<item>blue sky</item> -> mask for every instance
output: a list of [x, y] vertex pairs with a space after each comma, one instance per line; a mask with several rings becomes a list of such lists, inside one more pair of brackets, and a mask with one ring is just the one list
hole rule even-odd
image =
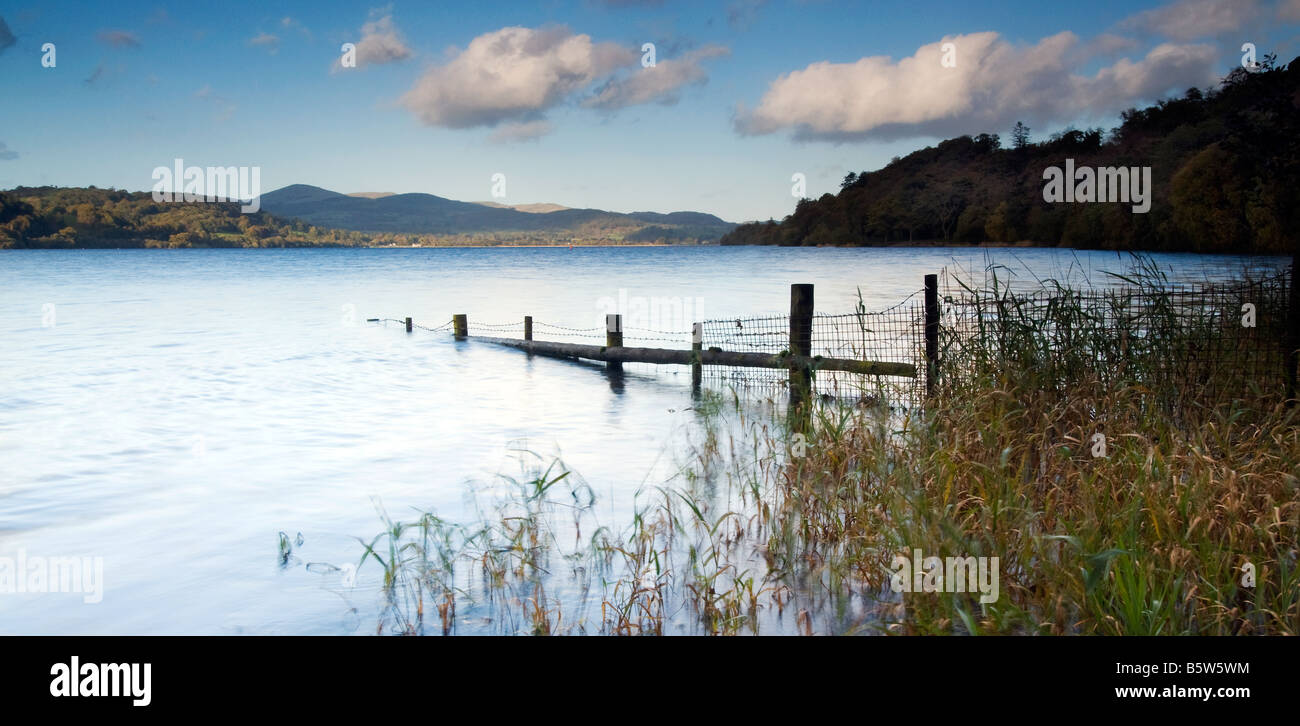
[[[262, 191], [302, 182], [340, 191], [425, 192], [462, 200], [489, 200], [493, 173], [506, 174], [506, 203], [548, 202], [621, 211], [705, 210], [733, 221], [785, 216], [794, 208], [791, 174], [805, 173], [809, 197], [835, 190], [845, 172], [879, 168], [893, 157], [960, 133], [1007, 133], [1015, 119], [1025, 118], [1038, 138], [1069, 125], [1116, 126], [1118, 111], [1190, 85], [1206, 86], [1240, 62], [1245, 41], [1288, 62], [1300, 49], [1300, 0], [1181, 0], [1172, 3], [870, 2], [724, 0], [720, 2], [597, 0], [534, 3], [294, 2], [155, 4], [5, 0], [0, 15], [0, 188], [45, 184], [150, 189], [152, 170], [178, 157], [198, 166], [261, 166]], [[336, 68], [344, 42], [358, 44], [358, 68]], [[41, 67], [43, 42], [56, 44], [56, 67]], [[643, 68], [641, 46], [656, 44], [656, 67]], [[940, 43], [954, 42], [954, 65], [942, 64]]]

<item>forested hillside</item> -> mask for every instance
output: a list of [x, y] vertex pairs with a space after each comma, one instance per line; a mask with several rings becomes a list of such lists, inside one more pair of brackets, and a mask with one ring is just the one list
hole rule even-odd
[[22, 187], [0, 194], [0, 248], [143, 247], [272, 247], [326, 245], [358, 245], [372, 243], [375, 236], [313, 227], [304, 223], [276, 218], [264, 212], [241, 214], [239, 202], [193, 203], [154, 203], [150, 193], [94, 188]]
[[[1068, 130], [1039, 143], [1032, 142], [1027, 129], [1018, 123], [1008, 149], [994, 133], [959, 137], [915, 152], [876, 171], [847, 175], [839, 193], [801, 201], [785, 220], [743, 224], [722, 239], [721, 244], [840, 245], [858, 246], [930, 242], [960, 244], [1029, 242], [1036, 245], [1113, 249], [1174, 250], [1205, 252], [1287, 252], [1296, 248], [1300, 126], [1300, 68], [1277, 65], [1268, 57], [1254, 73], [1238, 67], [1210, 92], [1190, 88], [1183, 97], [1123, 112], [1121, 125], [1113, 129]], [[1062, 165], [1068, 157], [1079, 167], [1151, 166], [1154, 189], [1149, 213], [1134, 213], [1128, 203], [1046, 203], [1043, 198], [1045, 168]]]
[[[268, 212], [293, 189], [315, 189], [298, 185], [264, 195], [265, 210], [243, 215], [238, 202], [154, 202], [151, 193], [96, 188], [22, 187], [0, 193], [0, 248], [261, 247], [428, 245], [486, 246], [520, 244], [698, 244], [714, 242], [733, 226], [711, 215], [681, 212], [617, 214], [594, 210], [562, 210], [539, 215], [444, 200], [428, 195], [394, 195], [381, 200], [359, 199], [318, 189], [329, 197], [307, 210], [321, 218], [300, 219], [295, 205], [285, 205], [285, 211]], [[428, 200], [437, 200], [458, 210], [466, 208], [483, 216], [467, 222], [452, 223], [427, 213]], [[423, 217], [401, 212], [403, 202], [426, 212]], [[359, 204], [364, 211], [347, 215]], [[364, 205], [378, 205], [377, 211]]]

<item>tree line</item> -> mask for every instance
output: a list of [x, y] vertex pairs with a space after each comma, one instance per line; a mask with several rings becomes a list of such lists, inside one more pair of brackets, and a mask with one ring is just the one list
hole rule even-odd
[[[838, 193], [799, 201], [793, 213], [781, 220], [742, 224], [722, 239], [721, 244], [873, 246], [913, 243], [979, 244], [1014, 243], [1094, 249], [1282, 253], [1295, 251], [1300, 163], [1300, 70], [1267, 56], [1254, 72], [1238, 67], [1211, 90], [1190, 89], [1180, 98], [1164, 99], [1149, 107], [1123, 111], [1120, 125], [1110, 130], [1069, 128], [1035, 144], [1023, 122], [1011, 130], [1011, 147], [1004, 148], [998, 135], [986, 133], [950, 139], [893, 160], [881, 170], [847, 174]], [[1153, 201], [1148, 213], [1133, 213], [1127, 203], [1051, 204], [1043, 200], [1043, 171], [1062, 164], [1067, 157], [1080, 167], [1152, 167]]]

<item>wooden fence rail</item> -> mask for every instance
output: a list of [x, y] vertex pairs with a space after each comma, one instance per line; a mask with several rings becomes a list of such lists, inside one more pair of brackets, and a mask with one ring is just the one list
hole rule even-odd
[[[606, 345], [598, 345], [534, 340], [532, 316], [524, 316], [524, 339], [478, 336], [469, 336], [468, 314], [453, 315], [453, 335], [459, 340], [469, 340], [510, 347], [539, 355], [604, 362], [611, 371], [621, 371], [623, 363], [639, 363], [692, 366], [692, 386], [699, 387], [704, 365], [790, 370], [790, 392], [796, 400], [805, 398], [811, 391], [812, 380], [816, 370], [914, 378], [918, 375], [917, 366], [908, 363], [846, 359], [812, 355], [813, 284], [793, 284], [791, 288], [789, 349], [777, 354], [754, 352], [725, 351], [715, 347], [707, 349], [703, 347], [703, 323], [692, 325], [692, 342], [690, 350], [623, 346], [622, 315], [614, 314], [606, 315]], [[932, 342], [927, 347], [927, 354], [935, 355], [935, 347]], [[933, 300], [927, 299], [927, 304], [938, 306]], [[927, 339], [934, 330], [927, 329]]]
[[636, 363], [694, 365], [712, 365], [777, 369], [797, 368], [801, 370], [850, 372], [859, 374], [895, 376], [914, 378], [917, 373], [916, 366], [904, 363], [855, 360], [786, 354], [775, 354], [729, 351], [712, 348], [705, 350], [682, 350], [655, 348], [592, 345], [478, 336], [470, 336], [470, 340], [511, 347], [531, 353], [556, 357], [585, 359], [609, 363]]

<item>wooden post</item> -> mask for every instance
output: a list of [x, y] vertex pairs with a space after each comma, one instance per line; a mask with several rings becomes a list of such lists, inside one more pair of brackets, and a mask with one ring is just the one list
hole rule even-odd
[[[606, 348], [623, 347], [623, 340], [620, 314], [606, 314], [606, 321], [607, 325]], [[614, 371], [622, 371], [622, 362], [611, 361], [607, 363], [607, 370]]]
[[[811, 357], [811, 338], [814, 303], [814, 286], [810, 284], [791, 284], [789, 344], [792, 356]], [[789, 382], [792, 403], [797, 404], [807, 399], [811, 393], [812, 375], [811, 369], [803, 365], [791, 364]]]
[[405, 317], [405, 328], [407, 333], [411, 333], [413, 330], [413, 322], [411, 317]]
[[694, 355], [692, 365], [692, 386], [694, 390], [700, 387], [702, 379], [702, 364], [701, 355], [703, 347], [702, 344], [702, 323], [697, 322], [693, 324], [692, 333], [692, 351]]
[[1287, 327], [1284, 337], [1285, 348], [1284, 350], [1286, 394], [1286, 406], [1295, 406], [1298, 393], [1297, 388], [1297, 369], [1300, 364], [1300, 285], [1296, 275], [1300, 272], [1300, 252], [1293, 253], [1291, 269]]
[[524, 339], [529, 341], [533, 340], [533, 321], [532, 316], [525, 316], [524, 321]]
[[453, 318], [454, 336], [458, 339], [463, 339], [468, 337], [468, 327], [467, 314], [454, 314]]
[[938, 363], [938, 337], [940, 316], [937, 291], [937, 275], [933, 274], [924, 275], [925, 337], [926, 375], [926, 389], [927, 395], [933, 395]]

